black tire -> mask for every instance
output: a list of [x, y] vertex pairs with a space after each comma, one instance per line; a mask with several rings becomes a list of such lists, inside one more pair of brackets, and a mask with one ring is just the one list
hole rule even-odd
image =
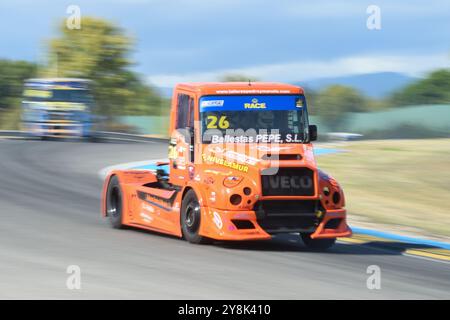
[[181, 212], [181, 225], [182, 233], [184, 238], [191, 243], [198, 244], [205, 244], [210, 242], [211, 240], [198, 234], [200, 228], [201, 216], [201, 211], [199, 202], [195, 193], [193, 190], [188, 190], [184, 197], [182, 201]]
[[335, 244], [336, 240], [336, 238], [324, 239], [312, 239], [311, 237], [311, 233], [302, 233], [300, 234], [304, 244], [309, 248], [315, 250], [322, 251], [326, 250], [330, 248]]
[[106, 205], [107, 215], [113, 228], [119, 229], [123, 228], [122, 220], [123, 208], [123, 204], [122, 189], [121, 191], [119, 180], [117, 176], [113, 176], [110, 180], [107, 188]]

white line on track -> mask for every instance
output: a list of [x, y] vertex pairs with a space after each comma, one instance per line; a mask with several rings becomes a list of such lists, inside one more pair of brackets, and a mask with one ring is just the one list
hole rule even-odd
[[[382, 248], [363, 243], [350, 243], [343, 241], [339, 241], [339, 239], [338, 238], [337, 243], [338, 243], [346, 245], [355, 245], [364, 247], [369, 248], [376, 251], [387, 253], [391, 253], [396, 252], [394, 249], [384, 248]], [[450, 262], [448, 261], [436, 259], [428, 257], [421, 256], [403, 252], [401, 252], [398, 254], [407, 257], [425, 260], [433, 262], [437, 262], [445, 264], [450, 264]]]

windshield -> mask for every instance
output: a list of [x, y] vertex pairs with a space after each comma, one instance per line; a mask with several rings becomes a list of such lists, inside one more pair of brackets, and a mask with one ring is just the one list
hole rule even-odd
[[305, 99], [303, 95], [270, 95], [244, 96], [205, 96], [200, 99], [200, 113], [203, 143], [303, 143], [307, 137], [307, 130], [308, 126]]
[[24, 93], [25, 98], [31, 101], [38, 101], [61, 102], [89, 103], [93, 101], [89, 90], [79, 89], [63, 89], [41, 90], [27, 89]]
[[52, 90], [52, 101], [63, 101], [72, 102], [83, 103], [87, 103], [91, 102], [92, 99], [90, 94], [88, 90], [78, 90], [74, 89], [76, 90]]

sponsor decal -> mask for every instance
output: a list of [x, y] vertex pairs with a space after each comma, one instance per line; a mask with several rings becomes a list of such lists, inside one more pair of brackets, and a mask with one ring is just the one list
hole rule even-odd
[[176, 159], [178, 155], [177, 151], [176, 146], [171, 144], [170, 146], [169, 144], [168, 157], [170, 159]]
[[223, 154], [225, 158], [230, 159], [231, 159], [251, 165], [256, 165], [260, 160], [256, 158], [248, 156], [245, 154], [240, 153], [230, 150], [225, 150], [219, 147], [215, 148], [216, 153], [217, 152]]
[[211, 155], [202, 154], [202, 158], [204, 162], [211, 163], [215, 163], [215, 164], [234, 169], [243, 172], [248, 172], [248, 166], [234, 162], [229, 161], [225, 159], [221, 158]]
[[218, 94], [281, 94], [279, 93], [289, 94], [292, 92], [291, 91], [287, 89], [225, 89], [223, 90], [216, 90], [217, 95]]
[[224, 103], [224, 100], [205, 100], [207, 101], [202, 101], [200, 106], [203, 107], [222, 107]]
[[203, 183], [206, 184], [214, 184], [215, 181], [213, 177], [208, 176], [204, 178]]
[[251, 102], [252, 103], [244, 103], [244, 108], [247, 109], [266, 109], [266, 103], [259, 103], [257, 98], [253, 98]]
[[218, 228], [222, 230], [223, 224], [222, 220], [220, 216], [217, 212], [213, 212], [213, 221]]
[[[195, 167], [191, 165], [189, 165], [188, 168], [189, 179], [192, 180], [194, 178], [195, 172]], [[200, 181], [200, 176], [199, 179]]]
[[[255, 136], [250, 136], [230, 134], [225, 134], [224, 136], [220, 135], [215, 135], [211, 136], [211, 143], [215, 144], [224, 143], [283, 143], [282, 135], [277, 133], [275, 134], [258, 134]], [[294, 142], [297, 136], [293, 137], [290, 134], [287, 140], [290, 142]]]
[[151, 223], [153, 221], [153, 217], [152, 217], [149, 215], [145, 213], [141, 212], [140, 215], [140, 216], [143, 220], [144, 221], [148, 223]]
[[142, 210], [148, 211], [152, 213], [156, 212], [155, 211], [155, 209], [149, 205], [145, 203], [142, 203], [142, 207], [141, 205]]

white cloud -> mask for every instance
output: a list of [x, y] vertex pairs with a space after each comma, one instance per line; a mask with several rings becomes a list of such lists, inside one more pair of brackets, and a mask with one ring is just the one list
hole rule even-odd
[[282, 4], [286, 10], [286, 14], [306, 18], [316, 18], [345, 17], [359, 15], [366, 16], [366, 8], [372, 4], [379, 6], [383, 14], [389, 14], [399, 16], [417, 16], [422, 17], [429, 16], [434, 17], [441, 14], [449, 15], [447, 12], [450, 7], [450, 3], [446, 0], [429, 0], [425, 3], [422, 1], [414, 1], [408, 0], [398, 1], [380, 0], [373, 2], [369, 2], [357, 0], [339, 0], [335, 1], [323, 0], [317, 0], [307, 2], [295, 1]]
[[288, 82], [305, 81], [322, 78], [336, 77], [381, 72], [394, 72], [401, 73], [413, 76], [420, 76], [429, 71], [437, 68], [450, 67], [449, 54], [415, 55], [404, 56], [402, 55], [374, 55], [352, 56], [329, 60], [316, 60], [274, 64], [255, 66], [242, 68], [213, 70], [207, 72], [203, 72], [179, 74], [163, 74], [151, 75], [147, 78], [150, 83], [159, 87], [173, 87], [176, 83], [189, 82], [216, 81], [225, 74], [241, 74], [255, 77], [264, 81], [281, 81]]

